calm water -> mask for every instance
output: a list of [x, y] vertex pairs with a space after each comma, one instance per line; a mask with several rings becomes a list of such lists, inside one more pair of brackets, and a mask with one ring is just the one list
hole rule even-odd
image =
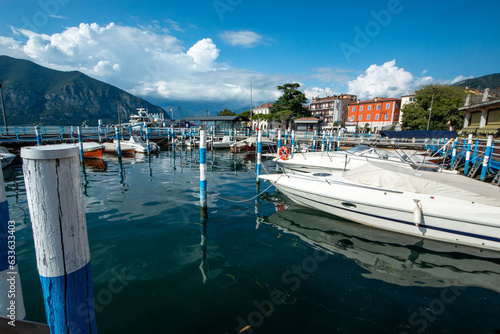
[[[372, 229], [293, 205], [271, 187], [258, 201], [252, 199], [258, 192], [255, 182], [255, 163], [241, 155], [234, 156], [228, 152], [208, 154], [208, 171], [209, 208], [207, 222], [200, 220], [198, 152], [178, 151], [174, 159], [172, 152], [162, 152], [159, 157], [124, 159], [121, 168], [116, 158], [105, 157], [103, 166], [87, 166], [84, 187], [98, 330], [102, 333], [238, 333], [243, 326], [252, 325], [247, 333], [498, 333], [500, 329], [500, 261], [453, 253], [453, 248]], [[36, 267], [34, 249], [21, 166], [15, 166], [4, 171], [11, 218], [17, 222], [17, 253], [28, 321], [46, 322], [40, 284]], [[267, 170], [275, 169], [270, 161], [266, 161]], [[270, 186], [263, 182], [260, 192]]]

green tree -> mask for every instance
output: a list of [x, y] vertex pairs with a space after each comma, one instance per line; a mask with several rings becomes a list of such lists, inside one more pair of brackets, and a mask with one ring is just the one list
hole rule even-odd
[[278, 121], [282, 124], [286, 124], [287, 128], [288, 127], [288, 123], [291, 118], [292, 120], [293, 115], [293, 111], [289, 110], [282, 110], [270, 115], [274, 119]]
[[280, 118], [286, 118], [287, 127], [289, 120], [293, 117], [301, 117], [310, 116], [311, 112], [302, 105], [308, 101], [304, 93], [298, 90], [301, 84], [297, 83], [288, 83], [276, 87], [283, 93], [274, 104], [271, 110], [271, 114], [273, 114], [275, 119], [280, 119], [277, 118], [277, 114], [282, 111], [291, 111], [293, 115], [289, 117], [285, 117], [286, 113], [285, 114], [281, 114]]
[[[420, 87], [415, 93], [416, 101], [407, 105], [402, 109], [403, 115], [403, 127], [410, 127], [416, 130], [426, 130], [429, 123], [429, 130], [444, 130], [461, 128], [463, 126], [464, 114], [457, 109], [464, 105], [465, 97], [465, 91], [463, 87], [433, 84]], [[432, 108], [431, 113], [429, 110], [432, 104]], [[429, 114], [431, 114], [430, 118], [429, 122]]]
[[239, 114], [241, 116], [245, 117], [250, 118], [250, 113], [251, 113], [249, 109], [248, 111], [244, 111]]
[[218, 115], [219, 116], [235, 116], [236, 114], [236, 113], [226, 108], [225, 109], [219, 112]]

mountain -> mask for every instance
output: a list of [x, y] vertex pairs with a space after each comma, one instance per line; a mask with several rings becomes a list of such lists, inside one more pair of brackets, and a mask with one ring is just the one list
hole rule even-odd
[[500, 90], [500, 72], [495, 74], [491, 74], [476, 78], [464, 80], [456, 83], [453, 85], [456, 86], [469, 87], [470, 89], [474, 89], [482, 91], [487, 88], [488, 88], [492, 91]]
[[120, 117], [122, 122], [127, 122], [130, 114], [136, 114], [136, 109], [140, 107], [147, 108], [150, 113], [164, 113], [166, 120], [171, 117], [161, 108], [128, 93], [116, 87], [97, 80], [77, 71], [66, 72], [49, 69], [26, 60], [17, 59], [6, 56], [0, 56], [0, 78], [3, 82], [2, 88], [8, 125], [79, 125], [85, 122], [89, 125], [97, 125], [99, 118], [105, 124], [114, 124], [118, 122], [117, 105], [117, 98], [120, 102]]

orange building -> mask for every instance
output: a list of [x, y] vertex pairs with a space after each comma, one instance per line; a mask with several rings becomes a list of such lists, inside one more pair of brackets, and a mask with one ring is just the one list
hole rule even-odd
[[347, 126], [356, 126], [359, 128], [370, 128], [372, 132], [378, 132], [385, 128], [389, 128], [398, 124], [401, 112], [401, 99], [395, 98], [383, 98], [377, 97], [375, 99], [349, 104], [348, 119]]

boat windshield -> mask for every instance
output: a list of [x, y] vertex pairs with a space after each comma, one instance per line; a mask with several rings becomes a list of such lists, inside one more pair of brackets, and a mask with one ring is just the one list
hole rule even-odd
[[346, 153], [364, 157], [382, 159], [386, 159], [396, 161], [404, 161], [398, 155], [392, 152], [385, 150], [377, 148], [364, 145], [360, 145], [349, 149], [345, 151]]

